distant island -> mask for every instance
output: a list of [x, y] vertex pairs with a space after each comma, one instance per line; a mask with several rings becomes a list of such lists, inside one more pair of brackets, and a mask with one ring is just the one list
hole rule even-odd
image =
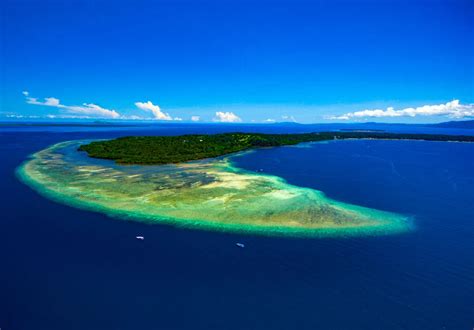
[[375, 132], [326, 132], [295, 134], [232, 133], [208, 135], [200, 135], [124, 137], [111, 140], [97, 141], [82, 145], [77, 149], [87, 152], [90, 157], [113, 160], [120, 164], [169, 164], [216, 157], [249, 149], [261, 147], [270, 147], [299, 144], [305, 142], [314, 142], [338, 139], [383, 139], [470, 142], [474, 142], [474, 136], [439, 135], [435, 134], [410, 134]]
[[144, 124], [132, 123], [133, 122], [117, 121], [116, 122], [110, 121], [102, 121], [98, 120], [93, 122], [87, 121], [78, 121], [64, 122], [38, 121], [34, 122], [22, 121], [16, 121], [0, 122], [0, 127], [94, 127], [109, 127], [107, 128], [116, 127], [135, 127], [144, 126]]
[[454, 121], [444, 122], [436, 124], [432, 124], [432, 126], [442, 128], [449, 128], [468, 129], [474, 129], [474, 120], [463, 120], [461, 121]]

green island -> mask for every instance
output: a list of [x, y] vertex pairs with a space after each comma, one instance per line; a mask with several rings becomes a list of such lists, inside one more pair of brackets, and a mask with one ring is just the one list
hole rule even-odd
[[274, 147], [288, 145], [293, 145], [305, 142], [314, 142], [341, 139], [386, 139], [440, 141], [467, 142], [474, 142], [474, 136], [465, 136], [422, 134], [407, 134], [376, 132], [321, 132], [319, 133], [287, 134], [237, 133], [229, 133], [209, 135], [156, 136], [126, 137], [103, 141], [96, 141], [79, 146], [79, 150], [87, 152], [90, 157], [114, 160], [121, 164], [164, 164], [181, 163], [189, 161], [216, 157], [259, 147]]
[[438, 141], [474, 142], [473, 136], [457, 136], [409, 134], [394, 134], [378, 132], [327, 132], [325, 133], [291, 134], [282, 135], [239, 133], [161, 137], [128, 137], [105, 141], [78, 140], [58, 143], [34, 154], [18, 168], [17, 175], [21, 180], [44, 196], [64, 204], [92, 211], [104, 213], [115, 218], [144, 222], [150, 224], [165, 224], [178, 227], [253, 234], [306, 237], [342, 237], [360, 235], [383, 235], [407, 232], [414, 228], [411, 217], [403, 215], [350, 204], [331, 199], [318, 190], [291, 185], [282, 178], [264, 173], [257, 173], [238, 168], [232, 160], [253, 151], [259, 147], [266, 147], [297, 144], [303, 142], [328, 141], [336, 147], [339, 139], [404, 139]]

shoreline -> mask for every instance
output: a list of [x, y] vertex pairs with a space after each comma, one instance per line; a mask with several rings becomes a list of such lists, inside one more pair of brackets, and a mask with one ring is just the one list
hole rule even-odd
[[[183, 193], [178, 190], [178, 197], [175, 202], [182, 206], [183, 215], [189, 214], [187, 207], [196, 208], [204, 218], [171, 216], [176, 213], [180, 214], [179, 208], [169, 213], [157, 214], [156, 210], [150, 211], [144, 206], [137, 209], [135, 202], [124, 197], [128, 207], [107, 198], [101, 200], [83, 198], [78, 191], [71, 193], [67, 184], [60, 179], [53, 182], [54, 177], [40, 178], [42, 171], [51, 175], [47, 169], [41, 167], [31, 168], [42, 154], [50, 152], [69, 144], [68, 142], [62, 142], [34, 154], [17, 168], [17, 177], [40, 194], [57, 202], [89, 211], [104, 213], [110, 217], [152, 224], [164, 224], [173, 226], [222, 232], [230, 232], [255, 235], [301, 237], [331, 237], [374, 236], [406, 232], [414, 229], [413, 220], [409, 217], [350, 204], [330, 199], [318, 190], [290, 185], [283, 178], [267, 174], [258, 174], [236, 167], [232, 161], [232, 157], [239, 157], [254, 150], [248, 150], [210, 162], [197, 161], [179, 165], [164, 165], [186, 175], [200, 174], [225, 175], [221, 179], [217, 179], [215, 188], [211, 185], [189, 189]], [[260, 199], [266, 203], [268, 211], [281, 213], [285, 219], [285, 207], [281, 208], [277, 203], [289, 203], [284, 199], [286, 194], [296, 194], [296, 204], [288, 204], [298, 212], [303, 212], [314, 203], [334, 213], [335, 217], [347, 217], [346, 213], [355, 216], [353, 223], [348, 217], [345, 223], [336, 225], [329, 222], [309, 226], [293, 221], [290, 212], [288, 220], [284, 220], [281, 225], [270, 221], [266, 226], [264, 218], [259, 218], [260, 211]], [[195, 194], [195, 189], [200, 189], [200, 194], [211, 194], [209, 198], [224, 198], [229, 192], [234, 193], [249, 201], [242, 204], [243, 217], [252, 216], [259, 220], [254, 223], [234, 222], [225, 214], [205, 219], [207, 212], [216, 212], [215, 207], [207, 209], [197, 202], [187, 199]], [[93, 188], [100, 189], [102, 184], [85, 180], [84, 187], [87, 191]], [[258, 193], [257, 199], [245, 193], [249, 182], [253, 185], [258, 184], [249, 191]], [[243, 180], [244, 186], [235, 185], [235, 177]], [[124, 181], [121, 187], [137, 188]], [[278, 194], [274, 196], [265, 192], [265, 188]], [[88, 175], [95, 175], [98, 180], [101, 174], [92, 174], [92, 169]], [[234, 186], [228, 187], [226, 182], [232, 182]], [[129, 166], [114, 165], [121, 168], [129, 168]], [[72, 141], [71, 146], [80, 142]], [[230, 176], [230, 181], [226, 181], [226, 177]], [[148, 166], [140, 167], [149, 170]], [[221, 207], [229, 207], [226, 203]], [[163, 207], [158, 203], [156, 207]]]

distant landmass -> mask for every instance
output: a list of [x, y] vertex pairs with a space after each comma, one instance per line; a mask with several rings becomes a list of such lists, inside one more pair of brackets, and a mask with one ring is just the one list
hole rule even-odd
[[[375, 126], [384, 127], [388, 127], [396, 125], [397, 126], [403, 125], [404, 126], [419, 126], [428, 127], [449, 128], [470, 129], [474, 129], [474, 120], [464, 120], [460, 121], [451, 121], [432, 124], [421, 124], [399, 123], [391, 123], [375, 122], [353, 123], [347, 123], [347, 125], [361, 127], [371, 126], [371, 127]], [[350, 128], [346, 129], [341, 130], [353, 130]]]
[[[342, 128], [339, 130], [346, 131], [382, 131], [384, 127], [399, 126], [401, 125], [406, 126], [417, 126], [430, 127], [449, 128], [470, 129], [474, 129], [474, 120], [464, 120], [460, 121], [452, 121], [444, 122], [433, 124], [422, 124], [400, 123], [394, 123], [372, 122], [350, 123], [318, 123], [304, 124], [293, 122], [277, 122], [273, 125], [286, 126], [299, 126], [297, 125], [306, 126], [316, 125], [319, 126], [326, 126], [338, 124], [341, 125], [347, 125], [349, 128]], [[366, 128], [369, 127], [380, 127], [380, 129], [372, 128]]]
[[143, 124], [126, 122], [122, 121], [113, 122], [109, 121], [96, 121], [92, 122], [86, 121], [64, 122], [42, 121], [30, 121], [26, 122], [20, 121], [10, 121], [6, 122], [0, 122], [0, 127], [30, 127], [43, 127], [41, 126], [50, 127], [54, 126], [65, 127], [127, 127], [144, 126]]
[[[324, 127], [328, 127], [336, 125], [345, 126], [345, 128], [341, 128], [342, 131], [382, 131], [386, 128], [403, 125], [404, 126], [449, 128], [470, 129], [474, 129], [474, 120], [463, 120], [461, 121], [451, 121], [432, 124], [389, 123], [377, 122], [345, 123], [313, 123], [281, 122], [276, 122], [270, 125], [289, 127], [294, 126], [309, 127], [307, 126]], [[58, 121], [54, 120], [48, 121], [44, 120], [32, 121], [26, 121], [16, 120], [14, 121], [0, 121], [0, 127], [19, 126], [52, 126], [75, 127], [122, 127], [145, 126], [150, 126], [162, 124], [179, 124], [177, 123], [164, 123], [160, 121], [146, 121], [148, 122], [138, 121], [121, 120], [105, 121], [100, 120], [94, 121]], [[270, 124], [248, 123], [237, 123], [236, 125], [268, 125]], [[203, 122], [204, 123], [191, 123], [194, 124], [211, 124]]]
[[437, 124], [433, 124], [430, 126], [433, 126], [443, 128], [451, 128], [470, 129], [474, 129], [474, 120], [466, 120], [462, 121], [453, 121], [445, 122]]

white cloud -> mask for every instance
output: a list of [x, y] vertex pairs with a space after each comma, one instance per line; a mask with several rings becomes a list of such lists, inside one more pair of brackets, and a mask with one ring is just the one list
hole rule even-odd
[[120, 117], [119, 113], [114, 110], [103, 108], [95, 104], [89, 103], [84, 103], [78, 106], [73, 106], [65, 105], [61, 104], [59, 99], [51, 97], [44, 98], [44, 101], [40, 101], [36, 98], [30, 97], [28, 91], [23, 91], [22, 93], [26, 98], [26, 102], [29, 104], [47, 106], [54, 107], [75, 115], [79, 115], [79, 117], [106, 118], [116, 118]]
[[282, 115], [281, 117], [282, 119], [287, 121], [296, 122], [295, 118], [293, 117], [295, 116]]
[[215, 117], [213, 120], [213, 121], [218, 122], [240, 122], [242, 121], [241, 118], [236, 115], [232, 112], [219, 112], [219, 111], [215, 113]]
[[273, 123], [277, 120], [273, 119], [269, 119], [271, 118], [265, 120], [263, 121], [269, 123]]
[[77, 114], [88, 116], [94, 116], [110, 118], [117, 118], [121, 116], [114, 110], [111, 110], [103, 108], [95, 104], [91, 104], [83, 103], [82, 106], [65, 106], [63, 107], [72, 113]]
[[182, 121], [183, 119], [179, 117], [174, 117], [173, 120], [178, 121]]
[[36, 119], [40, 118], [40, 116], [34, 115], [23, 115], [15, 113], [6, 113], [0, 112], [0, 116], [8, 118], [19, 119], [27, 118], [30, 119]]
[[60, 107], [60, 100], [56, 98], [52, 97], [50, 97], [44, 98], [44, 101], [38, 101], [38, 99], [36, 98], [28, 97], [27, 96], [26, 101], [29, 104], [40, 105], [49, 106]]
[[474, 104], [461, 104], [459, 100], [454, 100], [444, 104], [432, 105], [426, 105], [414, 108], [412, 107], [396, 110], [392, 107], [388, 107], [386, 110], [378, 109], [367, 109], [335, 116], [330, 116], [326, 118], [330, 119], [341, 120], [346, 120], [362, 118], [398, 117], [432, 116], [447, 116], [453, 118], [457, 118], [470, 117], [474, 116]]
[[150, 118], [145, 118], [140, 116], [134, 115], [123, 115], [119, 118], [121, 119], [128, 120], [150, 120]]
[[94, 116], [80, 115], [76, 115], [58, 114], [49, 114], [45, 116], [47, 117], [45, 118], [54, 119], [92, 119], [103, 118], [101, 117]]
[[200, 116], [191, 116], [191, 120], [195, 122], [198, 121], [200, 121]]
[[159, 106], [158, 105], [154, 105], [151, 101], [146, 101], [148, 102], [135, 102], [135, 104], [139, 109], [152, 112], [155, 119], [160, 120], [173, 120], [171, 116], [167, 113], [162, 112]]

